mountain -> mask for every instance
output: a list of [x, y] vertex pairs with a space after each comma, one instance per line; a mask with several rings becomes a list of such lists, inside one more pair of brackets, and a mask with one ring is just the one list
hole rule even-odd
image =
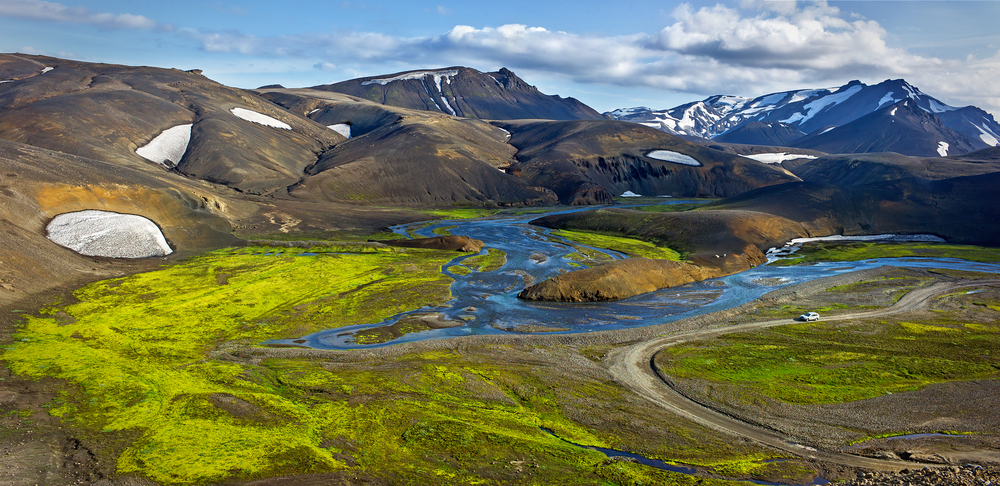
[[1000, 144], [1000, 126], [991, 114], [972, 106], [958, 108], [949, 106], [924, 93], [904, 80], [887, 80], [872, 87], [855, 80], [839, 88], [788, 91], [770, 94], [751, 99], [731, 96], [715, 96], [667, 110], [658, 111], [641, 108], [615, 110], [606, 114], [617, 119], [639, 123], [678, 135], [698, 136], [712, 139], [732, 135], [730, 141], [749, 144], [774, 145], [774, 140], [782, 140], [778, 145], [790, 145], [787, 135], [780, 138], [770, 131], [758, 128], [742, 129], [752, 123], [781, 124], [809, 135], [841, 126], [904, 100], [911, 100], [917, 108], [940, 119], [942, 125], [969, 138], [973, 150]]
[[791, 125], [779, 122], [762, 122], [754, 121], [739, 126], [714, 138], [715, 141], [725, 143], [757, 145], [787, 146], [807, 135]]
[[853, 153], [894, 152], [905, 155], [929, 157], [937, 155], [943, 157], [953, 154], [961, 154], [975, 150], [976, 144], [966, 136], [946, 127], [940, 118], [919, 108], [916, 102], [906, 99], [856, 119], [846, 124], [795, 141], [792, 146], [838, 154]]
[[603, 119], [604, 115], [575, 99], [543, 94], [504, 67], [496, 72], [484, 73], [467, 67], [451, 67], [442, 69], [411, 71], [381, 76], [359, 78], [328, 85], [316, 86], [312, 89], [338, 92], [391, 106], [442, 113], [467, 118], [500, 120], [515, 119], [550, 119], [554, 120]]

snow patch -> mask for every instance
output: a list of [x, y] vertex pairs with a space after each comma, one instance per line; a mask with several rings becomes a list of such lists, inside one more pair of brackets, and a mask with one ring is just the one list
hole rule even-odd
[[247, 109], [237, 107], [230, 110], [232, 114], [244, 120], [266, 126], [288, 130], [292, 130], [291, 126], [272, 117]]
[[0, 80], [0, 84], [13, 82], [13, 80]]
[[351, 129], [349, 124], [342, 123], [340, 124], [328, 125], [327, 127], [346, 137], [347, 138], [351, 138]]
[[642, 197], [642, 195], [638, 194], [635, 193], [629, 190], [628, 190], [623, 193], [622, 193], [620, 197]]
[[760, 107], [774, 105], [778, 103], [788, 95], [785, 93], [775, 93], [767, 96], [763, 99], [753, 105], [753, 107]]
[[837, 126], [833, 126], [826, 129], [821, 132], [820, 131], [820, 135], [828, 132], [837, 128]]
[[946, 243], [946, 240], [935, 235], [924, 234], [912, 235], [884, 234], [878, 235], [858, 235], [854, 236], [836, 235], [821, 237], [794, 238], [785, 246], [817, 241], [880, 241], [903, 242], [925, 242]]
[[876, 109], [877, 110], [885, 104], [889, 103], [893, 103], [897, 101], [893, 96], [894, 92], [890, 91], [880, 99], [879, 103]]
[[53, 70], [55, 68], [51, 67], [45, 67], [41, 70], [41, 74], [43, 74], [48, 73], [48, 72]]
[[193, 124], [183, 124], [165, 130], [144, 146], [136, 149], [136, 153], [147, 160], [160, 164], [168, 168], [176, 166], [181, 160], [190, 142], [191, 132]]
[[945, 142], [941, 141], [940, 141], [937, 148], [937, 152], [940, 156], [945, 157], [948, 155], [949, 144]]
[[319, 109], [315, 109], [311, 111], [306, 115], [308, 116], [313, 114], [321, 110]]
[[798, 112], [794, 114], [786, 120], [780, 120], [784, 123], [789, 123], [799, 122], [800, 125], [804, 123], [820, 112], [828, 107], [837, 105], [845, 101], [862, 90], [861, 85], [855, 85], [844, 91], [820, 98], [803, 106], [805, 113], [803, 114]]
[[748, 158], [767, 164], [777, 164], [787, 160], [802, 159], [816, 159], [816, 156], [781, 152], [782, 153], [770, 153], [747, 155], [742, 156]]
[[397, 81], [423, 79], [426, 75], [434, 76], [436, 82], [440, 76], [458, 76], [458, 70], [448, 70], [446, 71], [418, 71], [409, 73], [405, 73], [391, 78], [386, 78], [374, 79], [362, 82], [361, 85], [365, 86], [373, 84], [385, 85], [392, 82]]
[[663, 161], [690, 166], [701, 167], [702, 165], [699, 161], [687, 155], [667, 150], [655, 150], [648, 153], [647, 157]]
[[815, 90], [805, 90], [796, 92], [792, 97], [787, 104], [803, 101], [817, 95], [821, 93], [829, 94], [832, 91], [829, 89], [817, 89]]
[[981, 133], [980, 138], [987, 144], [991, 146], [997, 146], [1000, 142], [997, 138], [995, 133], [994, 133], [983, 123], [982, 127], [974, 125]]
[[60, 245], [71, 249], [83, 255], [117, 258], [142, 258], [167, 255], [173, 252], [155, 223], [142, 216], [94, 210], [58, 214], [47, 226], [48, 239]]
[[929, 108], [931, 112], [936, 113], [941, 113], [956, 110], [956, 108], [942, 104], [933, 99], [929, 99]]

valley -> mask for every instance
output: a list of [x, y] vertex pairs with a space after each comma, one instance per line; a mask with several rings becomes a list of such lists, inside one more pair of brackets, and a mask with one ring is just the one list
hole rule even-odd
[[[790, 147], [761, 143], [766, 124], [702, 141], [630, 121], [609, 119], [575, 99], [546, 95], [505, 69], [488, 73], [462, 67], [408, 71], [297, 89], [270, 86], [251, 90], [223, 86], [194, 71], [90, 63], [22, 54], [0, 54], [0, 129], [0, 480], [7, 484], [175, 485], [462, 484], [857, 484], [876, 475], [897, 479], [922, 468], [951, 475], [979, 465], [981, 478], [1000, 476], [1000, 431], [994, 412], [1000, 363], [1000, 231], [996, 225], [997, 147], [948, 138], [955, 155], [901, 150], [923, 134], [882, 130], [877, 154], [791, 140], [786, 126], [763, 137]], [[945, 106], [914, 88], [899, 98], [854, 82], [844, 88], [739, 101], [796, 121], [803, 134], [824, 115], [844, 118], [828, 135], [872, 132], [851, 127], [859, 119], [909, 116], [949, 137], [947, 113], [976, 113]], [[878, 102], [871, 114], [849, 119], [863, 100]], [[819, 322], [795, 322], [793, 317], [819, 311]]]

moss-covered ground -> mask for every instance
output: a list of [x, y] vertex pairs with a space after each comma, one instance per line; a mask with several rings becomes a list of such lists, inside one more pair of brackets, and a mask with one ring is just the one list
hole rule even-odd
[[444, 208], [440, 209], [435, 209], [423, 210], [420, 212], [442, 219], [470, 219], [491, 216], [501, 212], [497, 209], [477, 208]]
[[772, 262], [771, 265], [793, 265], [806, 263], [842, 261], [855, 261], [879, 258], [900, 258], [919, 257], [956, 258], [980, 262], [1000, 262], [1000, 248], [984, 247], [969, 245], [958, 245], [938, 243], [887, 243], [865, 242], [834, 243], [826, 242], [811, 242], [804, 245], [789, 257]]
[[680, 261], [681, 257], [679, 253], [669, 248], [658, 246], [652, 243], [637, 239], [586, 231], [554, 230], [551, 234], [585, 245], [614, 250], [635, 257], [639, 257]]
[[[54, 304], [26, 318], [11, 344], [1, 358], [19, 376], [60, 379], [66, 385], [47, 410], [115, 461], [118, 473], [142, 475], [162, 484], [198, 484], [290, 474], [360, 474], [402, 484], [674, 484], [692, 484], [700, 479], [629, 464], [607, 463], [603, 455], [565, 443], [543, 431], [543, 427], [574, 443], [630, 450], [661, 459], [699, 465], [729, 475], [781, 476], [805, 467], [797, 461], [769, 463], [775, 454], [732, 441], [653, 409], [612, 382], [598, 364], [568, 349], [476, 348], [344, 361], [298, 358], [246, 358], [239, 350], [268, 339], [293, 337], [317, 330], [378, 321], [400, 312], [447, 301], [450, 280], [439, 272], [454, 253], [425, 250], [381, 250], [369, 253], [301, 255], [311, 249], [257, 247], [217, 251], [154, 271], [88, 285], [74, 292], [77, 303]], [[498, 255], [485, 255], [480, 269], [499, 261]]]
[[964, 291], [941, 297], [935, 312], [919, 319], [890, 317], [877, 320], [862, 320], [843, 323], [812, 322], [776, 327], [758, 331], [726, 335], [709, 341], [688, 343], [666, 349], [657, 356], [657, 364], [667, 374], [680, 377], [742, 385], [756, 393], [787, 402], [807, 404], [838, 403], [919, 389], [928, 385], [948, 381], [1000, 378], [1000, 292], [987, 289], [976, 293]]
[[473, 256], [462, 261], [463, 265], [477, 272], [489, 272], [499, 270], [507, 261], [506, 253], [501, 250], [493, 248], [488, 248], [486, 254]]

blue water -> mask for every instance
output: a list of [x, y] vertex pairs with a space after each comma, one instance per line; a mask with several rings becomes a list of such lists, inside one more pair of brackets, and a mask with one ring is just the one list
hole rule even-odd
[[[507, 262], [500, 270], [462, 275], [452, 274], [448, 269], [473, 255], [461, 254], [444, 266], [442, 271], [455, 280], [451, 289], [454, 299], [443, 308], [425, 308], [398, 315], [384, 321], [323, 331], [297, 339], [269, 341], [273, 344], [296, 344], [322, 349], [355, 349], [377, 347], [413, 341], [471, 335], [517, 333], [518, 326], [543, 326], [560, 329], [557, 333], [579, 333], [654, 325], [730, 308], [749, 302], [778, 288], [836, 274], [888, 265], [912, 267], [941, 268], [1000, 273], [1000, 265], [954, 259], [894, 258], [780, 267], [764, 265], [733, 275], [661, 290], [615, 302], [587, 303], [558, 303], [528, 302], [517, 299], [516, 295], [526, 286], [521, 274], [530, 275], [537, 282], [576, 269], [565, 256], [575, 251], [565, 240], [551, 236], [548, 229], [527, 224], [543, 214], [520, 216], [507, 216], [470, 220], [447, 220], [392, 227], [393, 232], [409, 236], [431, 237], [435, 228], [453, 225], [452, 233], [483, 240], [488, 248], [500, 249], [507, 254]], [[409, 334], [383, 344], [356, 345], [351, 334], [363, 329], [391, 324], [408, 315], [437, 311], [452, 320], [466, 320], [465, 326]], [[613, 258], [625, 257], [617, 252], [598, 249]], [[593, 209], [583, 208], [547, 213], [554, 214]], [[669, 204], [693, 202], [677, 200]]]
[[[602, 453], [609, 458], [618, 457], [624, 457], [633, 459], [638, 463], [659, 469], [689, 475], [697, 475], [698, 470], [693, 467], [680, 466], [655, 459], [648, 458], [644, 456], [636, 454], [618, 450], [593, 446], [584, 446], [567, 440], [557, 436], [554, 432], [546, 428], [542, 428], [543, 431], [567, 443], [580, 448], [594, 450]], [[792, 486], [785, 483], [779, 483], [750, 479], [740, 479], [724, 478], [728, 481], [744, 482], [752, 484], [770, 486]], [[821, 477], [817, 477], [813, 482], [798, 486], [820, 486], [828, 484], [829, 481]], [[763, 462], [770, 462], [783, 461], [781, 459]]]

